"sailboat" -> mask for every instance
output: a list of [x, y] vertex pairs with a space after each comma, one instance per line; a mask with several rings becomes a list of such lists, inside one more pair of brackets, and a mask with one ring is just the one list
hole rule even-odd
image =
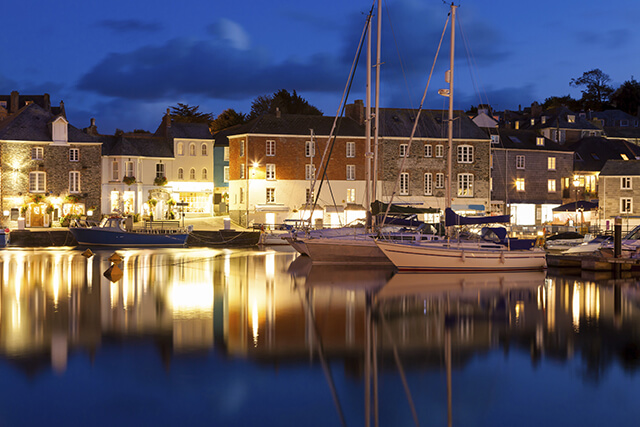
[[[530, 242], [508, 238], [506, 229], [485, 227], [482, 231], [481, 238], [477, 240], [458, 238], [449, 238], [444, 241], [428, 242], [401, 242], [378, 239], [376, 243], [379, 248], [400, 271], [490, 271], [541, 270], [546, 268], [546, 254], [542, 248], [538, 248]], [[439, 94], [449, 98], [448, 121], [448, 139], [447, 196], [445, 214], [445, 220], [448, 230], [453, 225], [486, 224], [496, 222], [509, 222], [493, 217], [460, 217], [451, 210], [452, 155], [453, 145], [453, 98], [455, 27], [456, 5], [451, 4], [451, 27], [450, 68], [447, 73], [448, 89], [440, 89]]]

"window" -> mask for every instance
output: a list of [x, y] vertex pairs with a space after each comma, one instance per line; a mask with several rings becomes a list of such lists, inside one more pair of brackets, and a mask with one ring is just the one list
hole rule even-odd
[[355, 180], [355, 174], [356, 176], [355, 169], [355, 165], [347, 165], [346, 170], [346, 179], [349, 180]]
[[35, 172], [30, 172], [29, 177], [29, 191], [33, 193], [36, 192], [46, 192], [46, 173], [41, 171], [33, 171]]
[[266, 188], [266, 203], [275, 203], [275, 188]]
[[276, 165], [274, 164], [266, 164], [266, 176], [265, 174], [266, 180], [275, 180], [276, 178]]
[[458, 174], [458, 197], [473, 197], [473, 178], [474, 178], [472, 174]]
[[242, 157], [244, 157], [245, 153], [245, 143], [243, 139], [241, 142], [240, 140], [240, 152], [239, 156]]
[[517, 155], [516, 158], [516, 169], [525, 169], [525, 156], [523, 155]]
[[432, 195], [433, 191], [432, 173], [425, 173], [424, 176], [424, 194], [427, 195]]
[[223, 174], [223, 178], [224, 182], [229, 182], [229, 176], [230, 178], [229, 170], [229, 166], [224, 166]]
[[491, 144], [499, 144], [500, 140], [500, 139], [499, 135], [491, 135]]
[[79, 149], [77, 148], [71, 148], [69, 151], [69, 161], [72, 162], [78, 162], [79, 160]]
[[556, 170], [556, 158], [554, 157], [548, 157], [548, 170]]
[[548, 182], [548, 192], [556, 192], [556, 180], [554, 179], [549, 179]]
[[189, 174], [189, 179], [191, 180], [195, 180], [196, 178], [196, 172], [195, 168], [191, 168]]
[[531, 118], [530, 121], [530, 125], [533, 126], [535, 125], [535, 118]]
[[240, 188], [240, 192], [239, 193], [240, 195], [239, 200], [240, 198], [239, 202], [240, 204], [244, 203], [244, 188]]
[[458, 163], [473, 163], [473, 146], [469, 145], [460, 145], [459, 147], [458, 145], [457, 153]]
[[632, 182], [631, 177], [621, 177], [621, 189], [632, 189]]
[[536, 145], [539, 146], [544, 146], [544, 137], [540, 136], [539, 136], [537, 137], [536, 138]]
[[43, 147], [33, 147], [31, 151], [31, 159], [34, 160], [42, 160], [43, 158]]
[[620, 201], [620, 212], [622, 213], [626, 213], [630, 214], [633, 213], [633, 209], [632, 198], [621, 198]]
[[306, 141], [305, 144], [305, 156], [308, 157], [314, 157], [315, 155], [315, 142], [313, 141]]
[[229, 161], [229, 147], [224, 147], [224, 161]]
[[490, 169], [493, 169], [493, 153], [490, 153], [489, 159], [490, 161]]
[[179, 168], [178, 171], [177, 176], [178, 174], [178, 180], [183, 180], [184, 178], [184, 172], [183, 168]]
[[134, 171], [134, 164], [132, 161], [128, 161], [126, 162], [125, 163], [125, 176], [129, 177], [133, 177], [135, 176]]
[[440, 145], [436, 145], [435, 153], [435, 157], [440, 158], [442, 158], [444, 153], [444, 146], [439, 144]]
[[207, 156], [208, 154], [208, 147], [206, 143], [203, 143], [201, 146], [201, 155], [203, 156]]
[[189, 155], [192, 156], [196, 156], [196, 147], [194, 143], [191, 143], [189, 147]]
[[347, 190], [347, 203], [355, 203], [356, 201], [356, 190], [351, 188], [350, 188], [348, 189]]
[[70, 171], [69, 174], [69, 192], [72, 193], [79, 193], [80, 191], [80, 172], [78, 171]]
[[314, 194], [313, 190], [312, 190], [308, 188], [304, 191], [306, 192], [305, 197], [306, 203], [313, 203]]
[[425, 144], [424, 147], [424, 157], [432, 157], [432, 145], [428, 144]]
[[315, 165], [311, 164], [306, 164], [305, 167], [305, 180], [313, 180], [316, 174]]
[[437, 188], [444, 188], [444, 174], [442, 173], [436, 173], [436, 177], [435, 186]]
[[516, 190], [522, 192], [526, 191], [525, 190], [525, 179], [523, 178], [516, 178]]
[[178, 142], [177, 147], [177, 155], [179, 156], [183, 156], [184, 154], [184, 144], [182, 142]]
[[570, 123], [575, 123], [575, 115], [568, 115], [567, 118], [567, 122]]
[[208, 180], [208, 170], [205, 168], [203, 168], [201, 174], [201, 180]]
[[400, 173], [400, 195], [408, 195], [409, 193], [409, 173]]
[[626, 161], [630, 159], [629, 158], [625, 153], [622, 153], [620, 154], [622, 159]]
[[119, 164], [117, 160], [113, 160], [112, 165], [112, 180], [114, 181], [118, 181], [119, 179]]
[[266, 156], [275, 156], [276, 152], [276, 141], [274, 140], [267, 140], [266, 143]]
[[160, 178], [165, 177], [165, 165], [161, 163], [157, 163], [159, 164], [156, 164], [156, 178]]
[[356, 150], [355, 149], [355, 142], [347, 142], [346, 145], [346, 157], [349, 158], [354, 158]]
[[623, 127], [628, 127], [629, 125], [629, 121], [627, 120], [620, 120], [620, 126]]
[[399, 149], [399, 156], [402, 157], [407, 157], [408, 155], [408, 144], [400, 144]]

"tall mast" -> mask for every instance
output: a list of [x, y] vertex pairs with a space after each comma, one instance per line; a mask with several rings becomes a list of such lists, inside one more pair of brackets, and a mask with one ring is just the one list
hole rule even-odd
[[451, 209], [452, 199], [452, 160], [453, 138], [453, 101], [454, 79], [455, 26], [455, 16], [457, 7], [452, 2], [451, 7], [451, 25], [450, 60], [450, 68], [446, 75], [446, 80], [449, 84], [449, 91], [448, 128], [448, 135], [447, 178], [447, 194], [446, 207]]
[[368, 33], [367, 38], [366, 75], [366, 98], [365, 121], [365, 136], [366, 144], [365, 157], [366, 161], [365, 180], [365, 206], [367, 214], [366, 223], [367, 229], [371, 229], [371, 201], [372, 164], [371, 129], [371, 69], [372, 65], [371, 50], [372, 43], [371, 26], [371, 13], [370, 13], [367, 25], [367, 29]]
[[372, 194], [374, 199], [377, 199], [378, 160], [378, 148], [379, 126], [379, 109], [380, 87], [380, 77], [381, 55], [381, 31], [382, 23], [381, 0], [378, 0], [377, 7], [377, 41], [376, 64], [375, 98], [374, 143], [374, 153], [373, 157], [374, 161], [372, 183]]

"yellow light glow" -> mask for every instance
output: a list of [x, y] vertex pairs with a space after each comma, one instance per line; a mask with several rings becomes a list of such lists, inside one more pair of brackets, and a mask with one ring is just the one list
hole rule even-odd
[[173, 311], [174, 318], [200, 318], [204, 316], [211, 317], [213, 313], [213, 286], [209, 283], [181, 283], [173, 286], [170, 292], [169, 302]]
[[579, 330], [580, 318], [580, 285], [576, 283], [573, 288], [572, 309], [572, 316], [574, 329], [577, 331]]
[[256, 300], [254, 298], [252, 306], [252, 327], [253, 339], [254, 347], [257, 347], [258, 343], [259, 329], [259, 321], [258, 304]]

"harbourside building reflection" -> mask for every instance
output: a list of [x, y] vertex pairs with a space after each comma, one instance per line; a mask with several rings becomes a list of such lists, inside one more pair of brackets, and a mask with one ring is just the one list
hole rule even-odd
[[88, 259], [76, 250], [27, 251], [10, 249], [0, 252], [0, 357], [13, 361], [29, 372], [50, 367], [64, 372], [70, 355], [78, 351], [94, 358], [102, 346], [115, 342], [155, 341], [168, 365], [173, 357], [215, 351], [230, 356], [277, 364], [284, 361], [307, 360], [323, 363], [330, 359], [342, 359], [349, 370], [360, 377], [373, 362], [373, 369], [394, 366], [383, 361], [387, 359], [413, 366], [439, 366], [446, 347], [452, 349], [454, 366], [464, 364], [472, 355], [499, 348], [530, 352], [532, 364], [544, 357], [567, 359], [579, 352], [585, 361], [585, 374], [597, 378], [613, 361], [635, 370], [640, 359], [640, 288], [635, 279], [604, 282], [573, 276], [556, 276], [540, 273], [478, 274], [394, 274], [390, 269], [354, 268], [314, 265], [290, 252], [221, 250], [155, 250], [119, 251], [123, 278], [113, 283], [102, 274], [109, 268], [112, 251], [100, 252]]

